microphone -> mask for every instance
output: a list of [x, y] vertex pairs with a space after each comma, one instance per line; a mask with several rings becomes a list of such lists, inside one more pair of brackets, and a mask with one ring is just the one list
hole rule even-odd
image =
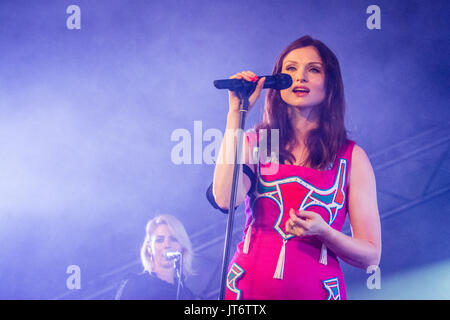
[[181, 256], [182, 255], [181, 252], [177, 251], [166, 251], [164, 254], [165, 258], [169, 260], [179, 259]]
[[[243, 79], [225, 79], [223, 80], [214, 80], [214, 86], [218, 89], [228, 89], [232, 91], [253, 90], [256, 88], [256, 82], [247, 81]], [[260, 76], [266, 78], [263, 88], [271, 88], [277, 90], [281, 90], [289, 88], [292, 84], [292, 79], [290, 75], [282, 73], [279, 73], [274, 75], [268, 76]]]

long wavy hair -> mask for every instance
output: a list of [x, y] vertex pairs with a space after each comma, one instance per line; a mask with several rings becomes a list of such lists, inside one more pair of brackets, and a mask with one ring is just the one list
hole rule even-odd
[[151, 238], [157, 227], [162, 224], [166, 224], [171, 233], [178, 241], [182, 247], [183, 261], [183, 268], [182, 272], [184, 276], [194, 275], [192, 267], [193, 253], [192, 245], [188, 235], [182, 223], [174, 216], [166, 214], [162, 215], [159, 215], [149, 221], [148, 222], [145, 229], [145, 237], [140, 252], [141, 262], [144, 268], [144, 272], [152, 272], [154, 267], [153, 264], [153, 258], [151, 250]]
[[[310, 131], [306, 138], [305, 144], [308, 150], [308, 157], [304, 164], [316, 169], [321, 170], [328, 168], [333, 162], [339, 150], [347, 140], [347, 133], [344, 122], [345, 104], [343, 83], [339, 63], [334, 53], [324, 44], [320, 41], [308, 36], [304, 36], [290, 43], [280, 54], [273, 69], [272, 74], [276, 74], [281, 72], [284, 59], [288, 53], [296, 49], [311, 46], [316, 48], [323, 62], [325, 73], [325, 82], [326, 92], [324, 101], [320, 104], [318, 126]], [[294, 164], [295, 160], [292, 151], [298, 143], [296, 139], [294, 130], [289, 119], [289, 106], [281, 99], [280, 90], [268, 89], [265, 102], [263, 121], [255, 126], [255, 129], [258, 134], [261, 129], [267, 129], [267, 134], [268, 144], [270, 147], [270, 129], [279, 129], [279, 159], [280, 163], [289, 162]]]

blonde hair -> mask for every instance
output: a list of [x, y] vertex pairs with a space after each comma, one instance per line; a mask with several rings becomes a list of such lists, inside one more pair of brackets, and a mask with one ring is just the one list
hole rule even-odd
[[182, 249], [183, 264], [183, 268], [182, 272], [184, 276], [194, 275], [192, 267], [193, 249], [188, 235], [183, 225], [176, 217], [166, 214], [159, 215], [147, 222], [146, 229], [145, 227], [146, 235], [140, 251], [141, 261], [145, 271], [151, 273], [153, 268], [153, 261], [151, 253], [151, 238], [156, 228], [162, 224], [166, 224], [170, 232], [177, 240], [180, 244]]

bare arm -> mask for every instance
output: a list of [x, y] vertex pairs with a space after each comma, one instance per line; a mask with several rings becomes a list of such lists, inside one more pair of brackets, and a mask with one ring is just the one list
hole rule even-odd
[[[229, 112], [227, 119], [227, 124], [225, 136], [222, 142], [214, 172], [213, 189], [213, 194], [217, 204], [224, 209], [229, 209], [234, 166], [235, 150], [237, 142], [236, 131], [239, 125], [239, 112]], [[239, 205], [245, 198], [246, 194], [250, 188], [251, 183], [247, 176], [242, 173], [242, 164], [239, 169], [240, 170], [236, 198], [236, 205]], [[243, 138], [242, 151], [244, 158], [243, 163], [248, 163], [248, 147], [247, 139]]]
[[349, 182], [349, 216], [352, 229], [352, 237], [348, 236], [343, 233], [332, 228], [316, 213], [309, 211], [301, 211], [297, 214], [291, 209], [290, 218], [286, 224], [287, 231], [298, 236], [307, 235], [315, 235], [331, 250], [344, 261], [354, 266], [364, 269], [371, 265], [379, 265], [381, 254], [381, 232], [380, 221], [377, 203], [375, 178], [371, 164], [364, 150], [358, 146], [355, 146], [352, 155], [352, 163]]
[[[239, 99], [234, 92], [229, 91], [229, 101], [230, 107], [227, 118], [226, 131], [222, 142], [214, 172], [213, 189], [213, 194], [217, 204], [224, 209], [229, 209], [234, 166], [235, 152], [237, 141], [236, 132], [239, 127]], [[236, 201], [236, 205], [240, 204], [244, 199], [251, 186], [251, 182], [247, 176], [242, 173], [242, 166], [241, 164], [237, 190]], [[259, 80], [256, 89], [249, 99], [250, 105], [249, 110], [254, 104], [259, 96], [264, 82], [264, 77]], [[249, 145], [247, 139], [243, 139], [242, 147], [243, 163], [250, 164], [249, 149]], [[241, 72], [229, 78], [246, 79], [244, 80], [253, 81], [255, 74], [251, 72]], [[255, 170], [251, 164], [250, 169]]]

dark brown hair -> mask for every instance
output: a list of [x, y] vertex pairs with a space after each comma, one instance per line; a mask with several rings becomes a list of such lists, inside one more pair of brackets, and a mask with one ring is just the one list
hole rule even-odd
[[[281, 73], [283, 61], [286, 55], [293, 50], [309, 46], [316, 48], [322, 60], [325, 72], [325, 84], [326, 90], [325, 99], [319, 107], [319, 115], [318, 126], [309, 132], [305, 142], [308, 152], [308, 157], [305, 164], [313, 168], [321, 170], [327, 168], [334, 160], [339, 150], [347, 140], [347, 134], [344, 122], [345, 105], [343, 83], [339, 63], [334, 53], [324, 44], [320, 41], [308, 36], [303, 36], [290, 44], [282, 51], [275, 64], [272, 74]], [[255, 128], [258, 134], [260, 129], [266, 129], [268, 136], [268, 146], [270, 146], [270, 129], [279, 129], [279, 148], [280, 152], [279, 159], [280, 163], [284, 163], [285, 160], [291, 163], [295, 163], [295, 158], [292, 153], [292, 151], [296, 145], [295, 133], [289, 120], [288, 105], [281, 99], [280, 90], [268, 89], [265, 104], [263, 120]]]

